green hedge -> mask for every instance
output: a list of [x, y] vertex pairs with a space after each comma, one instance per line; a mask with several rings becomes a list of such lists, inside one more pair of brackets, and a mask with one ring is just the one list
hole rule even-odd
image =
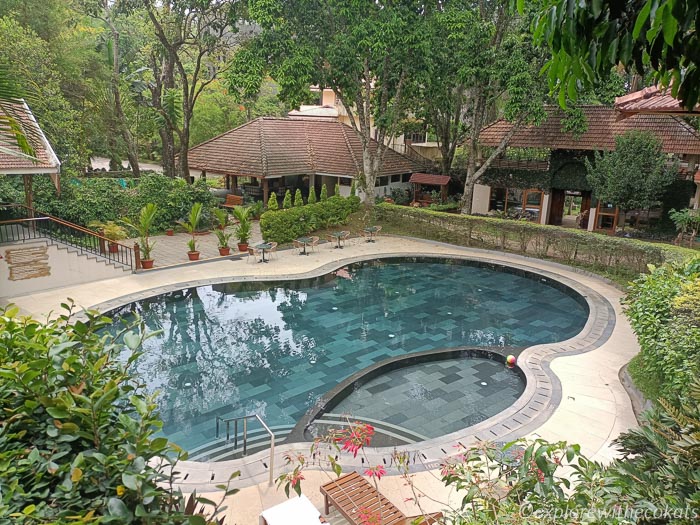
[[260, 220], [260, 224], [262, 235], [265, 240], [281, 243], [290, 242], [297, 238], [308, 234], [316, 230], [345, 223], [351, 213], [358, 210], [360, 205], [359, 197], [347, 197], [333, 196], [321, 201], [300, 207], [278, 210], [269, 210], [263, 214]]
[[629, 279], [647, 271], [647, 264], [661, 264], [667, 261], [680, 261], [696, 255], [694, 251], [669, 245], [607, 236], [588, 232], [538, 224], [530, 222], [445, 213], [384, 203], [376, 206], [377, 218], [388, 227], [399, 232], [466, 246], [503, 250], [555, 260], [615, 276]]
[[[179, 178], [175, 179], [159, 174], [144, 174], [140, 179], [88, 178], [62, 178], [62, 187], [61, 196], [57, 195], [49, 177], [34, 177], [35, 196], [34, 203], [37, 210], [86, 227], [92, 221], [104, 222], [118, 220], [124, 217], [136, 217], [143, 206], [150, 202], [157, 204], [159, 211], [155, 224], [155, 230], [160, 231], [173, 226], [176, 220], [185, 217], [194, 202], [201, 202], [207, 211], [217, 204], [217, 199], [210, 192], [204, 180], [198, 180], [192, 185]], [[0, 179], [0, 200], [15, 202], [24, 202], [23, 194], [17, 186], [21, 181], [20, 177]], [[208, 214], [203, 220], [208, 221]]]
[[700, 256], [682, 264], [667, 264], [653, 268], [649, 275], [643, 275], [631, 283], [629, 293], [625, 300], [625, 311], [636, 334], [642, 351], [631, 368], [633, 379], [647, 397], [653, 399], [661, 397], [672, 399], [686, 394], [694, 378], [700, 375]]

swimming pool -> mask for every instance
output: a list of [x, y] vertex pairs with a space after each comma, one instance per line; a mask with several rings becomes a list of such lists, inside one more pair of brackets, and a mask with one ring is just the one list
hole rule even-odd
[[384, 359], [427, 350], [468, 346], [517, 348], [568, 339], [581, 331], [589, 314], [584, 298], [561, 284], [524, 271], [459, 259], [391, 258], [354, 264], [315, 279], [280, 282], [239, 282], [190, 288], [135, 302], [112, 313], [115, 317], [129, 316], [132, 311], [142, 316], [148, 330], [162, 330], [162, 334], [145, 341], [143, 355], [136, 364], [136, 371], [151, 391], [160, 391], [159, 406], [164, 423], [163, 434], [186, 450], [197, 451], [207, 447], [215, 438], [215, 418], [257, 413], [280, 435], [288, 432], [319, 397], [350, 375]]

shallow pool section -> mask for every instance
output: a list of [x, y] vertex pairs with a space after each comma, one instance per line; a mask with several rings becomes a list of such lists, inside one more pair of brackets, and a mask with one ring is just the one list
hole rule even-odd
[[589, 316], [586, 299], [560, 284], [523, 271], [461, 260], [388, 258], [351, 265], [317, 279], [267, 283], [247, 282], [194, 287], [140, 301], [111, 313], [117, 317], [129, 317], [133, 311], [142, 316], [148, 329], [163, 331], [145, 342], [143, 355], [136, 364], [136, 370], [150, 391], [158, 391], [164, 435], [189, 451], [202, 451], [215, 440], [216, 416], [226, 418], [257, 413], [282, 437], [318, 399], [345, 378], [385, 359], [427, 350], [468, 346], [495, 347], [519, 347], [564, 340], [580, 332]]
[[377, 434], [374, 446], [388, 446], [405, 444], [442, 436], [477, 424], [509, 408], [524, 391], [525, 383], [516, 370], [507, 369], [502, 361], [469, 356], [410, 365], [387, 372], [361, 385], [356, 386], [352, 392], [316, 421], [312, 433], [324, 432], [328, 427], [346, 426], [351, 421], [365, 421], [375, 426]]

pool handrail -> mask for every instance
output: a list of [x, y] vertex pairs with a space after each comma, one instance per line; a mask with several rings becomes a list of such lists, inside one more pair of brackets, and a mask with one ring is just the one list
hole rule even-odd
[[274, 461], [275, 439], [275, 435], [261, 417], [257, 414], [249, 414], [249, 415], [227, 418], [216, 416], [216, 437], [218, 440], [220, 433], [220, 422], [226, 423], [226, 440], [230, 440], [230, 423], [234, 422], [234, 450], [238, 448], [238, 422], [243, 421], [243, 455], [245, 456], [247, 452], [247, 423], [248, 419], [257, 419], [263, 428], [269, 435], [271, 439], [270, 444], [269, 480], [269, 486], [272, 486], [274, 481]]

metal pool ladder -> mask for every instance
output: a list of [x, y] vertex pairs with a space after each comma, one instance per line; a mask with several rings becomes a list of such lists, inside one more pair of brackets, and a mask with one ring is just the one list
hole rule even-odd
[[220, 423], [225, 423], [226, 433], [226, 441], [230, 441], [230, 425], [233, 421], [234, 427], [234, 450], [238, 449], [238, 425], [239, 421], [243, 421], [243, 455], [245, 456], [247, 452], [247, 423], [248, 419], [257, 419], [263, 428], [270, 436], [269, 481], [269, 485], [272, 486], [274, 478], [274, 461], [275, 439], [275, 435], [263, 420], [257, 413], [248, 415], [230, 418], [222, 418], [216, 415], [216, 438], [220, 438]]

